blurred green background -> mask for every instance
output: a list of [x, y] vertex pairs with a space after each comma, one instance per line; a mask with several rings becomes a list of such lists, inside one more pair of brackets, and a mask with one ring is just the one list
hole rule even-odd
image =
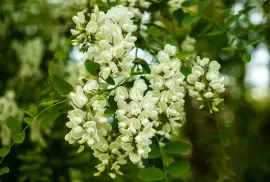
[[[196, 49], [199, 55], [205, 56], [219, 61], [222, 66], [221, 72], [224, 74], [226, 83], [225, 101], [218, 115], [219, 120], [222, 124], [221, 132], [228, 137], [227, 146], [224, 147], [227, 157], [227, 163], [232, 175], [232, 181], [243, 182], [270, 182], [270, 109], [269, 98], [270, 68], [269, 64], [270, 58], [269, 48], [270, 42], [270, 0], [213, 0], [203, 14], [221, 25], [227, 18], [250, 6], [255, 6], [245, 13], [228, 29], [226, 34], [220, 34], [212, 36], [202, 36], [202, 32], [206, 31], [209, 21], [202, 18], [196, 25], [186, 28], [179, 27], [179, 41], [183, 40], [187, 33], [196, 40]], [[31, 105], [39, 102], [46, 93], [48, 70], [55, 71], [73, 85], [76, 85], [76, 76], [79, 68], [78, 63], [82, 57], [78, 50], [72, 47], [69, 40], [71, 35], [69, 31], [74, 26], [71, 17], [84, 8], [90, 8], [88, 0], [0, 0], [0, 128], [1, 142], [3, 146], [8, 144], [10, 135], [3, 124], [7, 113], [22, 118], [23, 110]], [[76, 153], [77, 146], [72, 146], [63, 140], [67, 130], [65, 126], [66, 118], [64, 114], [55, 121], [46, 125], [42, 125], [38, 122], [32, 126], [26, 136], [27, 140], [22, 144], [14, 146], [2, 165], [10, 167], [10, 173], [0, 177], [3, 182], [10, 182], [25, 181], [36, 182], [40, 181], [71, 182], [114, 181], [106, 177], [95, 178], [91, 176], [95, 171], [93, 166], [97, 161], [93, 158], [90, 150], [86, 150], [80, 154]], [[217, 181], [218, 175], [225, 167], [219, 164], [223, 157], [222, 151], [217, 136], [216, 121], [195, 107], [196, 103], [190, 100], [187, 104], [187, 120], [182, 130], [182, 134], [192, 145], [192, 151], [188, 156], [182, 156], [191, 162], [191, 168], [187, 174], [172, 179], [172, 181], [208, 182]], [[137, 167], [130, 164], [123, 167], [124, 176], [113, 180], [117, 182], [130, 181], [137, 182]], [[231, 51], [221, 50], [227, 46], [246, 47], [241, 50]], [[243, 53], [251, 53], [251, 59], [249, 63], [243, 62]], [[181, 10], [174, 13], [175, 19], [181, 21], [184, 12]], [[152, 5], [152, 9], [158, 8], [158, 5]], [[219, 17], [213, 18], [220, 13]]]

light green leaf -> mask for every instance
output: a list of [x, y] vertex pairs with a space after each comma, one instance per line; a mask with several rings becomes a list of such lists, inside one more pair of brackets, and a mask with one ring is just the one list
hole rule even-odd
[[50, 106], [57, 102], [59, 102], [59, 100], [54, 100], [50, 101], [43, 101], [38, 105], [43, 106]]
[[73, 89], [72, 85], [71, 85], [63, 79], [57, 76], [52, 76], [52, 80], [54, 88], [55, 88], [59, 95], [66, 95], [73, 91]]
[[94, 76], [98, 76], [98, 75], [100, 68], [100, 64], [97, 63], [89, 60], [86, 60], [85, 63], [85, 67], [88, 72], [92, 75]]
[[250, 62], [251, 60], [251, 54], [245, 53], [243, 53], [242, 56], [243, 61], [246, 62]]
[[181, 161], [179, 162], [175, 162], [169, 165], [167, 169], [167, 171], [171, 174], [182, 174], [186, 172], [190, 169], [190, 165], [189, 161]]
[[191, 147], [190, 144], [187, 143], [183, 141], [173, 141], [168, 143], [164, 146], [164, 150], [166, 153], [177, 154], [184, 154], [190, 151]]
[[32, 104], [25, 112], [24, 110], [25, 113], [32, 117], [35, 117], [38, 113], [38, 108], [34, 105]]
[[20, 133], [20, 132], [22, 128], [21, 122], [15, 118], [11, 116], [7, 118], [6, 121], [6, 126], [14, 133]]
[[145, 168], [141, 170], [138, 175], [138, 178], [145, 181], [155, 181], [162, 180], [166, 178], [166, 174], [159, 169], [157, 168]]
[[188, 14], [186, 15], [185, 15], [182, 21], [182, 25], [185, 26], [189, 26], [196, 23], [196, 22], [200, 20], [201, 17], [199, 16], [192, 16]]
[[152, 25], [148, 27], [147, 32], [148, 34], [154, 37], [160, 37], [165, 35], [165, 32], [160, 29], [162, 28], [157, 28], [156, 26], [152, 26]]
[[160, 153], [159, 147], [154, 143], [153, 142], [150, 146], [151, 150], [148, 155], [150, 159], [154, 159], [160, 157], [161, 156]]
[[12, 137], [14, 142], [18, 144], [23, 143], [23, 142], [25, 138], [25, 131], [22, 132], [18, 134], [13, 134]]
[[84, 145], [80, 145], [79, 149], [78, 149], [77, 153], [81, 153], [84, 149]]
[[24, 120], [27, 124], [31, 125], [34, 119], [33, 118], [29, 118], [25, 117]]
[[1, 148], [0, 149], [0, 157], [4, 157], [5, 156], [10, 152], [9, 148], [5, 147]]
[[242, 50], [242, 48], [232, 47], [223, 47], [222, 50], [227, 51], [233, 51], [238, 50]]
[[210, 4], [211, 0], [204, 0], [200, 2], [199, 5], [199, 12], [201, 12]]
[[7, 167], [3, 167], [5, 168], [0, 168], [0, 175], [2, 175], [8, 173], [9, 173], [9, 168]]

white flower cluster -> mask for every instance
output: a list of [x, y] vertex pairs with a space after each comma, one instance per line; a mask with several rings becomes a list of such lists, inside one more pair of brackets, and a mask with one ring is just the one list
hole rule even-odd
[[106, 14], [95, 7], [94, 11], [91, 15], [89, 23], [86, 21], [83, 13], [81, 12], [77, 13], [77, 16], [73, 16], [73, 20], [76, 24], [76, 30], [71, 29], [71, 33], [75, 36], [77, 36], [75, 40], [73, 40], [73, 45], [79, 45], [86, 49], [88, 55], [87, 58], [91, 61], [97, 62], [101, 66], [99, 74], [101, 78], [106, 79], [110, 76], [113, 78], [118, 76], [129, 77], [133, 63], [135, 57], [130, 56], [130, 50], [135, 46], [136, 37], [132, 36], [132, 32], [137, 31], [137, 26], [133, 24], [132, 18], [134, 17], [134, 13], [130, 11], [126, 7], [122, 6], [117, 6], [111, 8]]
[[[182, 126], [182, 123], [179, 123], [179, 121], [183, 122], [185, 119], [184, 105], [185, 87], [184, 88], [185, 83], [184, 81], [185, 77], [180, 71], [181, 65], [181, 61], [177, 58], [172, 58], [176, 53], [176, 47], [171, 45], [166, 44], [163, 51], [159, 51], [157, 58], [158, 58], [159, 64], [151, 66], [150, 86], [160, 97], [158, 105], [159, 109], [159, 113], [166, 116], [165, 118], [163, 117], [161, 121], [159, 121], [162, 126], [162, 130], [157, 132], [157, 134], [162, 135], [169, 139], [172, 133], [177, 134], [178, 129]], [[170, 122], [161, 123], [164, 119]]]
[[182, 42], [181, 47], [184, 51], [194, 51], [195, 50], [195, 46], [196, 40], [195, 39], [188, 36], [186, 36], [185, 40]]
[[151, 2], [146, 0], [119, 0], [119, 4], [122, 4], [126, 6], [138, 7], [145, 8], [147, 9], [151, 4]]
[[0, 121], [1, 133], [0, 138], [1, 136], [1, 141], [2, 145], [9, 145], [11, 141], [11, 133], [10, 131], [5, 124], [5, 120], [10, 116], [11, 116], [21, 121], [24, 115], [23, 111], [18, 107], [16, 102], [15, 99], [15, 92], [11, 90], [10, 90], [6, 92], [4, 96], [0, 97]]
[[18, 57], [21, 62], [21, 66], [18, 74], [19, 74], [20, 77], [40, 77], [42, 74], [40, 70], [40, 65], [42, 60], [44, 48], [44, 45], [41, 39], [39, 38], [35, 38], [35, 39], [28, 41], [27, 41], [25, 45], [20, 43], [21, 42], [14, 41], [12, 45], [16, 52]]
[[[198, 55], [196, 58], [197, 64], [192, 69], [192, 70], [191, 74], [187, 76], [187, 81], [191, 86], [189, 89], [189, 95], [198, 99], [199, 100], [209, 100], [211, 105], [210, 110], [211, 113], [213, 111], [216, 112], [219, 110], [216, 106], [220, 103], [224, 100], [220, 98], [218, 98], [219, 94], [225, 91], [224, 84], [224, 77], [220, 77], [220, 75], [219, 70], [221, 66], [220, 65], [217, 61], [211, 61], [210, 63], [208, 58], [205, 58], [201, 59]], [[205, 106], [201, 105], [201, 108]]]
[[187, 0], [169, 0], [168, 3], [170, 11], [172, 12], [182, 8], [182, 3], [186, 1]]

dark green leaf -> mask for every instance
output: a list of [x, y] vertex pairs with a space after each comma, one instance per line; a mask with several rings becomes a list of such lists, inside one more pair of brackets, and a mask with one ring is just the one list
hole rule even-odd
[[199, 12], [202, 12], [209, 4], [211, 0], [204, 0], [200, 2], [199, 7]]
[[100, 68], [100, 64], [97, 63], [89, 60], [86, 60], [85, 63], [85, 67], [88, 72], [92, 75], [94, 76], [98, 76], [98, 75]]
[[13, 134], [12, 137], [14, 142], [18, 144], [23, 143], [23, 142], [25, 138], [25, 132], [24, 131], [18, 134]]
[[149, 155], [150, 160], [151, 159], [154, 159], [160, 157], [161, 156], [160, 153], [159, 147], [154, 143], [153, 142], [150, 146], [151, 150], [148, 155]]
[[117, 103], [115, 101], [113, 96], [110, 96], [108, 100], [108, 105], [109, 105], [106, 110], [105, 113], [105, 114], [110, 115], [114, 114], [116, 112], [117, 108]]
[[246, 62], [250, 62], [251, 58], [251, 54], [245, 53], [243, 53], [242, 56], [243, 61]]
[[213, 30], [210, 32], [204, 35], [209, 36], [213, 36], [218, 35], [224, 33], [224, 30], [220, 29], [217, 29]]
[[173, 141], [168, 143], [164, 146], [164, 150], [166, 153], [177, 154], [184, 154], [190, 151], [191, 147], [190, 144], [187, 143], [183, 141]]
[[183, 8], [184, 7], [188, 7], [192, 5], [197, 1], [195, 0], [188, 0], [182, 3]]
[[155, 26], [149, 26], [147, 30], [147, 33], [152, 36], [155, 37], [160, 37], [165, 35], [165, 32], [160, 29], [162, 28], [158, 28]]
[[105, 80], [108, 84], [113, 85], [115, 85], [115, 82], [113, 78], [109, 77], [107, 77], [109, 78]]
[[155, 181], [162, 180], [166, 178], [166, 174], [159, 169], [157, 168], [145, 168], [141, 170], [138, 175], [138, 178], [145, 181]]
[[4, 157], [5, 156], [10, 152], [9, 149], [10, 148], [4, 147], [2, 148], [0, 148], [0, 157]]
[[24, 120], [27, 124], [31, 125], [34, 119], [32, 118], [24, 118]]
[[2, 175], [8, 173], [9, 173], [9, 168], [7, 167], [3, 167], [5, 168], [1, 168], [0, 171], [0, 175]]
[[222, 15], [230, 12], [232, 10], [230, 9], [226, 9], [224, 10], [219, 10], [219, 12], [212, 18], [214, 19]]
[[242, 10], [237, 14], [229, 18], [225, 24], [225, 27], [229, 27], [232, 23], [236, 22], [241, 16], [242, 15], [247, 12], [254, 7], [246, 7], [246, 8]]
[[43, 125], [48, 125], [52, 123], [60, 114], [60, 113], [52, 108], [51, 109], [44, 112], [41, 116], [40, 123]]
[[52, 76], [52, 80], [54, 87], [60, 96], [61, 95], [66, 95], [70, 93], [72, 90], [73, 92], [73, 88], [72, 85], [71, 85], [63, 79], [57, 76]]
[[139, 64], [143, 67], [143, 72], [148, 73], [152, 72], [151, 71], [150, 68], [148, 64], [145, 60], [138, 58], [133, 62]]
[[222, 145], [225, 146], [229, 146], [230, 144], [230, 140], [227, 136], [223, 135], [219, 138], [221, 138]]
[[14, 133], [20, 133], [20, 132], [22, 128], [21, 122], [15, 118], [11, 116], [6, 119], [6, 124], [9, 129]]
[[185, 26], [189, 26], [196, 23], [196, 22], [200, 20], [201, 17], [199, 16], [192, 16], [188, 14], [186, 14], [183, 19], [182, 21], [182, 25]]
[[38, 114], [38, 109], [35, 105], [31, 105], [30, 108], [29, 108], [25, 111], [24, 112], [29, 115], [29, 116], [34, 117]]
[[178, 162], [175, 162], [169, 165], [167, 169], [170, 174], [182, 174], [188, 171], [190, 167], [190, 165], [189, 161], [182, 161]]

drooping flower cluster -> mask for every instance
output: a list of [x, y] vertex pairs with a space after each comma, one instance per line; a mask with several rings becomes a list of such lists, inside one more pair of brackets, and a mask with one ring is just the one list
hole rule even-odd
[[[159, 113], [164, 117], [159, 121], [162, 126], [162, 130], [157, 132], [160, 135], [162, 135], [169, 139], [171, 135], [171, 131], [172, 132], [177, 135], [177, 132], [182, 123], [179, 123], [179, 121], [183, 122], [185, 120], [184, 103], [185, 89], [184, 85], [185, 85], [184, 79], [185, 77], [180, 71], [181, 65], [181, 61], [177, 58], [172, 58], [176, 53], [176, 47], [166, 44], [163, 51], [159, 51], [157, 58], [158, 58], [159, 64], [151, 66], [150, 84], [151, 83], [150, 87], [157, 93], [160, 95], [159, 104], [158, 102], [159, 109]], [[161, 122], [165, 120], [169, 122]]]
[[[78, 37], [72, 42], [76, 45], [79, 45], [88, 56], [88, 61], [92, 61], [100, 65], [100, 71], [98, 77], [91, 76], [86, 78], [87, 82], [83, 82], [76, 86], [76, 92], [70, 93], [71, 103], [74, 109], [68, 112], [69, 121], [65, 125], [72, 130], [64, 137], [70, 144], [77, 142], [82, 146], [87, 145], [92, 149], [95, 157], [99, 159], [101, 163], [96, 166], [98, 172], [94, 174], [97, 175], [109, 170], [108, 175], [115, 179], [116, 174], [122, 175], [120, 166], [126, 164], [129, 159], [135, 164], [139, 164], [143, 159], [147, 159], [151, 150], [150, 146], [154, 137], [158, 136], [160, 145], [163, 139], [170, 140], [172, 136], [179, 134], [179, 129], [185, 121], [184, 100], [187, 88], [190, 96], [200, 98], [210, 99], [214, 111], [216, 102], [217, 94], [224, 91], [224, 85], [221, 84], [222, 79], [219, 78], [219, 64], [213, 60], [209, 65], [209, 60], [197, 58], [197, 65], [192, 68], [192, 73], [186, 78], [181, 72], [181, 62], [178, 58], [177, 47], [168, 44], [156, 55], [157, 61], [150, 65], [150, 74], [145, 74], [138, 76], [131, 75], [131, 70], [137, 70], [133, 62], [135, 57], [130, 56], [130, 51], [134, 47], [136, 38], [131, 35], [137, 28], [133, 23], [132, 19], [134, 15], [130, 10], [122, 6], [117, 6], [110, 9], [107, 13], [101, 12], [96, 7], [91, 15], [89, 22], [85, 21], [85, 17], [83, 13], [79, 12], [73, 19], [76, 24], [76, 30], [72, 30], [72, 34]], [[188, 37], [181, 48], [191, 52], [195, 48], [193, 39]], [[106, 81], [110, 77], [117, 80], [121, 77], [119, 84], [109, 88]], [[108, 113], [111, 103], [112, 96], [117, 106], [115, 113]], [[136, 3], [138, 1], [128, 1]]]
[[[190, 75], [188, 75], [187, 80], [191, 87], [189, 87], [189, 95], [198, 99], [199, 100], [203, 100], [210, 101], [211, 106], [210, 108], [210, 112], [214, 111], [217, 112], [218, 108], [216, 107], [219, 103], [223, 101], [223, 99], [219, 98], [219, 94], [225, 91], [224, 82], [224, 77], [220, 77], [219, 68], [220, 70], [220, 64], [216, 61], [211, 61], [210, 63], [208, 58], [204, 58], [202, 59], [198, 56], [196, 57], [197, 63], [198, 64], [194, 66]], [[201, 105], [202, 108], [205, 105]]]
[[151, 4], [151, 2], [147, 0], [119, 0], [119, 3], [124, 5], [126, 6], [139, 7], [144, 8], [148, 8]]
[[11, 141], [11, 133], [10, 131], [5, 124], [5, 121], [7, 117], [11, 116], [21, 121], [24, 115], [23, 111], [19, 108], [15, 100], [15, 92], [11, 90], [10, 90], [6, 92], [4, 96], [0, 97], [0, 121], [1, 133], [0, 138], [1, 136], [1, 141], [2, 145], [9, 145]]
[[85, 16], [81, 11], [75, 17], [74, 15], [73, 20], [76, 24], [76, 30], [71, 30], [72, 34], [77, 37], [73, 41], [73, 45], [80, 45], [82, 50], [88, 54], [87, 59], [88, 59], [97, 63], [100, 64], [100, 71], [99, 73], [100, 77], [106, 80], [109, 76], [113, 78], [118, 76], [129, 77], [130, 75], [131, 69], [133, 66], [134, 57], [129, 54], [131, 50], [135, 45], [136, 37], [132, 36], [132, 32], [136, 31], [137, 26], [133, 24], [132, 18], [134, 17], [134, 13], [128, 10], [128, 8], [121, 6], [117, 6], [110, 9], [106, 14], [95, 7], [94, 11], [91, 15], [89, 23], [85, 20]]

